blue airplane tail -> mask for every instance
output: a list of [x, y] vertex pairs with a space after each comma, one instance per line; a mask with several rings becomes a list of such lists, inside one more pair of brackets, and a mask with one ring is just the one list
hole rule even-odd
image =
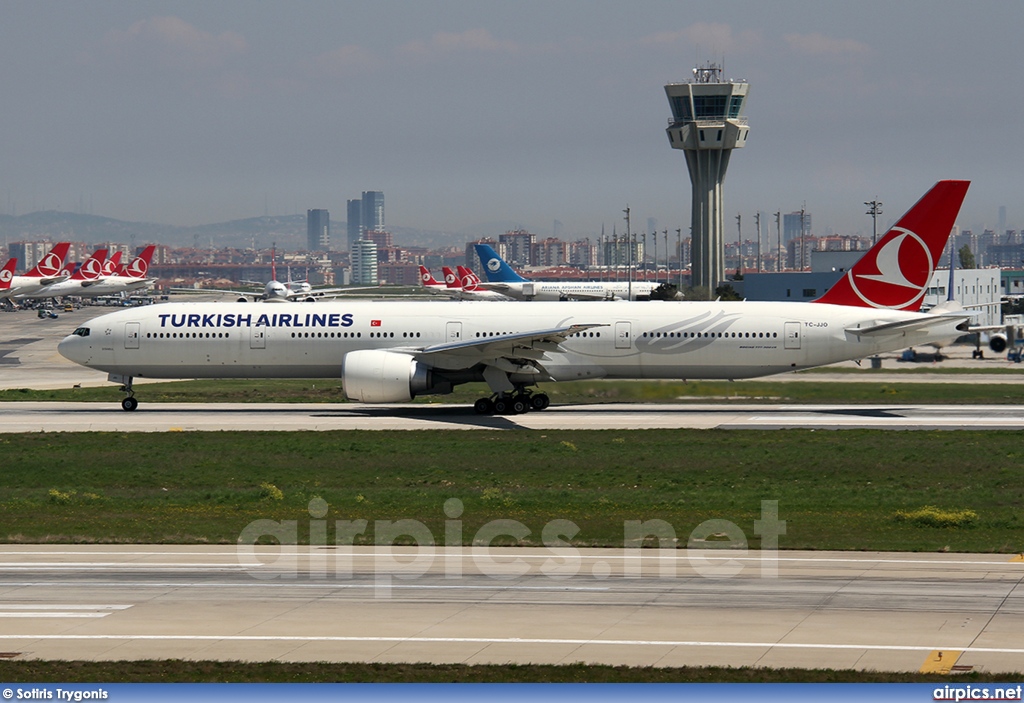
[[529, 280], [518, 274], [487, 244], [474, 244], [475, 248], [482, 265], [483, 272], [489, 282], [525, 282]]

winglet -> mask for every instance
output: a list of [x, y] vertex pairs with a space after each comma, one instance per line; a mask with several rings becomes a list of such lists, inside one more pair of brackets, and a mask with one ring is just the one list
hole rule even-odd
[[493, 249], [490, 245], [479, 243], [474, 246], [483, 268], [484, 274], [489, 282], [525, 282], [529, 280], [516, 273]]
[[939, 182], [929, 191], [834, 285], [824, 295], [813, 302], [848, 306], [881, 308], [915, 311], [919, 309], [927, 286], [944, 250], [970, 183], [969, 181], [946, 180]]

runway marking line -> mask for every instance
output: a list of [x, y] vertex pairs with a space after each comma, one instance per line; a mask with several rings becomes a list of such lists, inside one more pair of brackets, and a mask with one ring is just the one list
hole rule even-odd
[[1012, 557], [1009, 561], [1012, 562], [1024, 563], [1024, 553], [1020, 553]]
[[412, 637], [304, 636], [214, 635], [178, 635], [104, 634], [100, 635], [22, 634], [18, 635], [0, 635], [0, 642], [7, 640], [53, 640], [76, 641], [100, 640], [149, 641], [191, 641], [368, 643], [421, 644], [509, 644], [567, 645], [576, 646], [600, 645], [622, 647], [626, 646], [750, 648], [769, 649], [816, 649], [829, 650], [930, 652], [935, 650], [980, 653], [1024, 654], [1024, 648], [968, 647], [960, 651], [954, 648], [910, 645], [835, 644], [809, 643], [687, 641], [526, 638], [449, 637]]
[[919, 673], [935, 673], [943, 675], [948, 675], [953, 667], [961, 656], [962, 651], [952, 650], [932, 650], [919, 670]]

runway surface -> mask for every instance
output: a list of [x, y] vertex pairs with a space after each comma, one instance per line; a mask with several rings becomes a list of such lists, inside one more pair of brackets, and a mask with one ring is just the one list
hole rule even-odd
[[556, 553], [548, 549], [434, 550], [407, 548], [258, 548], [251, 552], [230, 547], [76, 546], [0, 546], [0, 649], [16, 658], [77, 659], [178, 658], [232, 660], [504, 663], [595, 663], [662, 666], [701, 665], [822, 667], [916, 671], [934, 661], [950, 670], [1024, 671], [1024, 562], [1003, 555], [762, 552], [728, 552], [735, 575], [713, 578], [707, 571], [724, 567], [720, 551], [588, 549]]
[[980, 406], [898, 405], [894, 406], [830, 405], [639, 404], [602, 404], [554, 406], [545, 411], [513, 416], [477, 416], [470, 407], [458, 405], [264, 404], [231, 404], [149, 403], [132, 412], [125, 412], [115, 403], [20, 402], [0, 404], [0, 432], [116, 431], [121, 432], [303, 430], [352, 430], [503, 429], [566, 430], [589, 429], [770, 429], [793, 428], [832, 429], [871, 428], [897, 430], [920, 429], [1024, 429], [1024, 407], [1004, 405]]

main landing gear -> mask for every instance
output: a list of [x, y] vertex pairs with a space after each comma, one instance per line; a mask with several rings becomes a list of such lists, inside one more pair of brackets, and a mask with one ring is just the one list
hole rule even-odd
[[480, 415], [509, 415], [522, 414], [532, 410], [538, 411], [546, 409], [550, 404], [550, 397], [544, 393], [534, 393], [524, 388], [520, 388], [513, 392], [497, 393], [489, 397], [478, 399], [474, 404], [474, 411]]
[[138, 401], [134, 396], [134, 391], [132, 385], [133, 378], [129, 377], [126, 383], [120, 387], [120, 391], [125, 393], [128, 395], [121, 402], [122, 409], [129, 412], [137, 409], [138, 405]]

